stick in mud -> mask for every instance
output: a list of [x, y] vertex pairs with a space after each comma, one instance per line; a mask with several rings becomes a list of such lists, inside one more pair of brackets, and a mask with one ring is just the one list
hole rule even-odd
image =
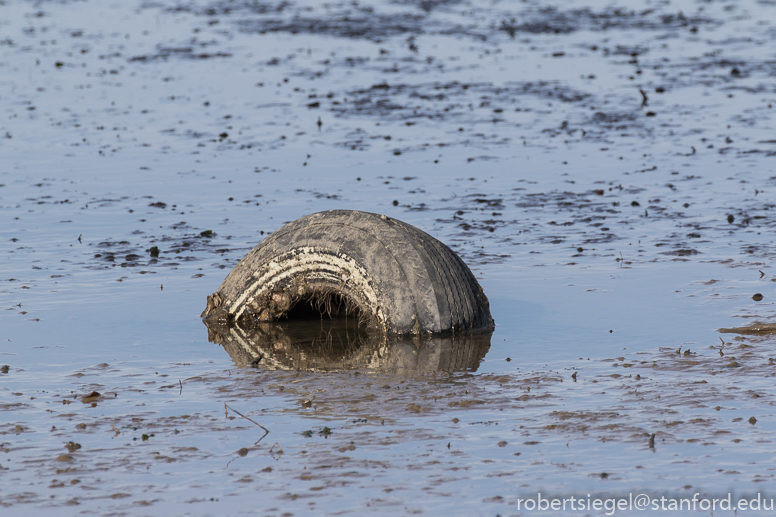
[[260, 424], [259, 424], [250, 418], [244, 415], [230, 407], [225, 403], [225, 416], [228, 416], [228, 410], [231, 410], [240, 416], [248, 420], [266, 432], [259, 440], [260, 442], [268, 433], [269, 435], [269, 430]]

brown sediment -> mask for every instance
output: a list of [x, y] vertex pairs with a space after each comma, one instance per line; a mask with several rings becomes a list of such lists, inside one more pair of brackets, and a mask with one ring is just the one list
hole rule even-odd
[[723, 328], [718, 329], [718, 332], [723, 333], [752, 334], [755, 335], [763, 335], [776, 333], [776, 323], [753, 323], [752, 325], [745, 327]]

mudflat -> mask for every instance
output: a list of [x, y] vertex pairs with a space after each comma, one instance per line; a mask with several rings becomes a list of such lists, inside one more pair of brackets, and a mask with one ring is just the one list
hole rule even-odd
[[[683, 1], [634, 7], [593, 1], [537, 2], [377, 1], [347, 3], [222, 1], [103, 2], [0, 2], [0, 447], [0, 509], [3, 515], [247, 515], [370, 514], [526, 515], [525, 498], [557, 496], [625, 497], [638, 493], [667, 498], [773, 496], [775, 341], [769, 332], [723, 332], [776, 323], [772, 261], [776, 179], [773, 66], [775, 4], [766, 0], [732, 3]], [[230, 334], [204, 327], [198, 316], [227, 273], [264, 237], [305, 214], [333, 209], [362, 210], [405, 221], [450, 246], [469, 266], [488, 297], [496, 329], [484, 340], [377, 343], [327, 321]]]

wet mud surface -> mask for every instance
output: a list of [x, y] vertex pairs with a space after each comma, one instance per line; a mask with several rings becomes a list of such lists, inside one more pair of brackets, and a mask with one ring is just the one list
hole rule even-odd
[[[321, 3], [312, 2], [0, 2], [0, 468], [0, 503], [2, 514], [191, 515], [386, 514], [517, 515], [516, 498], [546, 494], [752, 495], [773, 496], [774, 376], [776, 369], [773, 250], [776, 167], [773, 2], [648, 2], [638, 7], [598, 2], [536, 2], [396, 1]], [[451, 246], [469, 264], [489, 297], [497, 329], [486, 341], [406, 343], [336, 340], [334, 333], [313, 328], [307, 337], [288, 337], [288, 328], [231, 333], [204, 328], [197, 316], [231, 267], [263, 237], [304, 214], [335, 208], [366, 210], [409, 222]]]

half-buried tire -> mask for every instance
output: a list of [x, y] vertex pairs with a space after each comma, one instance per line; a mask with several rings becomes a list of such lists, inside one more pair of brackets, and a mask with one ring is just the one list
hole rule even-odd
[[494, 328], [487, 298], [469, 269], [454, 251], [436, 239], [410, 225], [388, 217], [359, 211], [333, 210], [305, 216], [282, 227], [251, 250], [234, 268], [213, 295], [209, 296], [202, 317], [208, 320], [235, 321], [245, 326], [257, 321], [271, 321], [288, 318], [311, 308], [332, 315], [351, 315], [373, 329], [389, 335], [435, 333]]

